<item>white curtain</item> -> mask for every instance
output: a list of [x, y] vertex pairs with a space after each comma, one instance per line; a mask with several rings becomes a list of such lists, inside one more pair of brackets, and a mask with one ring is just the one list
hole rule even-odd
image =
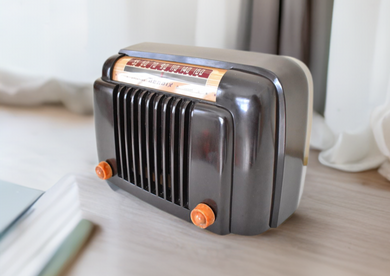
[[314, 88], [313, 109], [321, 114], [324, 113], [327, 74], [329, 50], [333, 5], [333, 0], [257, 0], [253, 2], [250, 44], [250, 50], [258, 52], [290, 56], [297, 58], [306, 64], [310, 70], [312, 75]]
[[318, 115], [314, 117], [313, 126], [312, 146], [322, 150], [318, 158], [322, 164], [342, 170], [354, 172], [380, 167], [379, 172], [390, 180], [390, 30], [390, 0], [335, 0], [332, 25], [326, 100], [325, 119]]

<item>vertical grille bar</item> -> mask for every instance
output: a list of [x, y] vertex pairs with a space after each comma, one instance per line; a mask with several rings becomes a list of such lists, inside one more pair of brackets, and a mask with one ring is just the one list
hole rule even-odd
[[170, 104], [173, 98], [171, 97], [166, 97], [163, 101], [162, 105], [161, 116], [161, 141], [162, 163], [162, 169], [163, 195], [165, 200], [170, 200], [170, 179], [169, 175], [170, 169], [169, 170], [170, 165], [169, 156], [170, 158], [169, 151], [169, 131], [168, 131], [170, 124]]
[[151, 92], [146, 98], [145, 114], [145, 118], [146, 142], [146, 155], [147, 169], [148, 191], [156, 195], [155, 183], [153, 178], [154, 168], [154, 155], [153, 132], [153, 100], [157, 95]]
[[161, 162], [162, 158], [161, 149], [161, 114], [162, 104], [164, 96], [160, 95], [155, 98], [153, 105], [153, 143], [155, 156], [154, 157], [154, 177], [156, 185], [156, 195], [163, 198], [162, 177], [162, 172], [161, 168], [162, 168]]
[[128, 177], [126, 169], [126, 154], [124, 144], [124, 119], [123, 106], [123, 102], [124, 92], [126, 88], [122, 87], [118, 93], [117, 96], [117, 124], [118, 132], [119, 148], [120, 158], [121, 162], [119, 163], [120, 165], [120, 169], [122, 176], [124, 179], [128, 179]]
[[117, 162], [117, 167], [118, 177], [122, 177], [121, 163], [122, 157], [121, 159], [121, 154], [120, 147], [121, 145], [119, 137], [120, 136], [118, 132], [120, 128], [118, 122], [118, 109], [118, 102], [117, 98], [120, 91], [122, 87], [118, 86], [116, 86], [113, 92], [113, 100], [114, 126], [114, 131], [115, 143], [115, 147]]
[[124, 122], [124, 126], [122, 132], [123, 132], [124, 140], [122, 144], [122, 146], [125, 150], [125, 154], [126, 162], [123, 162], [123, 166], [126, 173], [126, 176], [124, 176], [124, 179], [131, 182], [132, 178], [131, 161], [132, 160], [131, 155], [130, 134], [131, 133], [130, 128], [130, 121], [128, 115], [129, 111], [129, 107], [128, 103], [130, 98], [131, 88], [127, 88], [127, 89], [122, 90], [124, 95], [123, 96], [123, 116], [122, 118]]
[[180, 113], [180, 117], [179, 122], [180, 126], [179, 149], [179, 153], [178, 155], [180, 159], [179, 169], [180, 201], [180, 206], [188, 208], [188, 157], [188, 142], [189, 144], [188, 134], [189, 118], [191, 107], [191, 102], [187, 101], [184, 101], [181, 108]]
[[139, 163], [139, 172], [138, 172], [142, 190], [143, 189], [147, 189], [146, 174], [146, 142], [145, 138], [146, 134], [145, 127], [145, 98], [147, 95], [147, 91], [143, 90], [140, 94], [138, 100], [138, 141]]
[[137, 118], [138, 112], [137, 114], [138, 106], [138, 95], [139, 89], [135, 89], [131, 94], [130, 107], [131, 110], [130, 115], [131, 121], [131, 133], [132, 155], [132, 159], [134, 178], [134, 183], [135, 185], [140, 186], [140, 181], [138, 171], [139, 162], [138, 157], [139, 159], [138, 148], [138, 137], [137, 133], [138, 129], [138, 122]]
[[117, 86], [113, 91], [115, 148], [118, 167], [118, 176], [131, 183], [161, 198], [188, 209], [188, 193], [189, 139], [189, 132], [191, 113], [194, 105], [192, 101], [172, 96], [168, 96], [154, 92], [131, 87]]
[[178, 98], [173, 101], [170, 116], [171, 116], [170, 121], [170, 151], [170, 169], [171, 197], [171, 201], [174, 203], [179, 204], [180, 185], [177, 184], [179, 179], [178, 174], [179, 170], [178, 165], [179, 165], [178, 158], [178, 135], [180, 131], [179, 126], [180, 128], [179, 121], [180, 107], [181, 99]]

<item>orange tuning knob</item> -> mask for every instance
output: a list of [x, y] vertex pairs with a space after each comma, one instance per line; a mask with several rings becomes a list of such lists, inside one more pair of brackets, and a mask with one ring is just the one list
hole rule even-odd
[[112, 169], [110, 165], [107, 162], [103, 161], [96, 166], [95, 171], [97, 175], [99, 178], [104, 180], [108, 179], [112, 177]]
[[214, 212], [207, 204], [201, 203], [200, 202], [191, 212], [191, 219], [194, 225], [195, 225], [203, 229], [207, 228], [208, 227], [213, 224], [215, 220], [215, 216]]

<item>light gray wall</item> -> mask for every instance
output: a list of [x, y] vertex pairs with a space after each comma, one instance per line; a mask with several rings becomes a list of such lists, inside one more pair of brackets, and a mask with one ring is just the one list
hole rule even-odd
[[72, 81], [85, 82], [93, 82], [101, 73], [101, 67], [106, 58], [115, 53], [121, 48], [134, 44], [147, 41], [222, 48], [241, 49], [247, 48], [248, 32], [247, 24], [250, 19], [250, 0], [215, 0], [211, 1], [203, 0], [194, 1], [188, 0], [130, 0], [95, 1], [89, 0], [60, 0], [56, 1], [42, 0], [22, 1], [0, 0], [0, 68], [30, 74], [46, 75]]

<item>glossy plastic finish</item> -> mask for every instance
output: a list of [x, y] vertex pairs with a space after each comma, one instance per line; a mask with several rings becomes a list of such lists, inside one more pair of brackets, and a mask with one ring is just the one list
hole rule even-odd
[[[115, 132], [114, 127], [115, 125], [113, 107], [113, 93], [116, 85], [104, 81], [98, 78], [94, 85], [95, 127], [97, 142], [98, 156], [99, 160], [106, 160], [115, 159], [116, 155], [115, 142]], [[190, 211], [175, 204], [146, 191], [135, 185], [121, 178], [116, 175], [108, 180], [111, 188], [115, 189], [119, 188], [128, 192], [141, 199], [150, 203], [158, 208], [168, 212], [176, 216], [189, 221]]]
[[[189, 188], [189, 207], [194, 209], [199, 202], [206, 202], [216, 212], [216, 221], [208, 230], [220, 234], [233, 233], [250, 235], [262, 233], [270, 227], [277, 227], [294, 212], [298, 205], [304, 177], [304, 167], [307, 161], [305, 154], [310, 108], [310, 92], [307, 75], [299, 64], [290, 58], [247, 52], [149, 43], [145, 43], [122, 49], [119, 54], [125, 55], [228, 69], [219, 86], [216, 104], [197, 100], [191, 115], [190, 131]], [[115, 85], [120, 83], [111, 80], [111, 68], [120, 55], [115, 55], [104, 64], [102, 80], [97, 80], [95, 84], [96, 129], [99, 155], [100, 160], [115, 160], [115, 140], [113, 132], [112, 103], [112, 95]], [[189, 221], [189, 211], [155, 196], [117, 177], [112, 177], [111, 183], [137, 196], [162, 209]], [[208, 154], [203, 153], [211, 144], [214, 149]], [[159, 91], [163, 95], [173, 95]], [[174, 156], [174, 152], [165, 153]]]
[[[184, 133], [177, 133], [181, 136], [179, 145], [182, 149], [184, 141], [189, 141], [190, 147], [188, 170], [189, 188], [188, 194], [189, 208], [175, 203], [172, 199], [177, 197], [173, 194], [167, 198], [168, 177], [177, 173], [168, 170], [168, 164], [163, 160], [173, 160], [175, 156], [181, 156], [174, 152], [164, 150], [168, 148], [173, 149], [174, 147], [164, 147], [169, 143], [176, 143], [171, 138], [175, 136], [174, 132], [170, 132], [169, 139], [165, 140], [168, 136], [164, 133], [171, 127], [167, 125], [161, 125], [162, 132], [161, 141], [163, 151], [161, 159], [154, 159], [155, 162], [161, 161], [164, 184], [164, 197], [157, 196], [146, 189], [139, 180], [131, 183], [118, 176], [114, 176], [108, 180], [112, 187], [118, 187], [125, 190], [159, 208], [190, 222], [190, 211], [201, 202], [208, 204], [214, 211], [216, 216], [215, 222], [207, 229], [219, 234], [226, 234], [230, 232], [230, 201], [231, 197], [233, 142], [233, 124], [231, 114], [223, 108], [207, 103], [195, 101], [190, 114], [190, 132], [189, 137], [184, 137]], [[98, 79], [95, 83], [95, 120], [98, 154], [100, 160], [109, 160], [116, 157], [115, 140], [115, 126], [113, 94], [116, 86]], [[175, 97], [175, 101], [169, 94], [160, 93], [165, 96], [162, 104], [162, 114], [175, 113], [175, 107], [182, 97]], [[130, 145], [139, 144], [133, 139]], [[205, 139], [209, 139], [206, 148], [204, 143]], [[130, 151], [134, 154], [142, 151], [134, 150]], [[183, 104], [190, 104], [184, 98]], [[186, 161], [180, 158], [178, 164]], [[135, 156], [133, 160], [141, 160]], [[144, 148], [143, 144], [138, 148]], [[136, 133], [133, 128], [132, 134]], [[122, 126], [122, 131], [126, 130]], [[173, 168], [172, 163], [169, 168]], [[181, 116], [186, 114], [177, 114]], [[184, 176], [179, 174], [180, 178]]]
[[[312, 97], [311, 76], [305, 73], [304, 65], [289, 57], [242, 51], [189, 46], [184, 46], [156, 43], [142, 43], [122, 49], [119, 53], [131, 56], [178, 62], [240, 71], [264, 77], [274, 84], [277, 101], [277, 112], [275, 164], [274, 173], [272, 208], [270, 223], [270, 227], [276, 227], [280, 224], [295, 211], [299, 203], [301, 184], [304, 177], [304, 167], [307, 162], [306, 149], [308, 145], [307, 132], [311, 130], [309, 126], [312, 107]], [[237, 93], [239, 93], [242, 82], [235, 84]], [[282, 197], [287, 200], [282, 202]]]
[[214, 212], [211, 208], [211, 207], [204, 203], [199, 203], [191, 212], [191, 220], [193, 224], [203, 229], [205, 229], [213, 224], [215, 220], [215, 216]]
[[112, 172], [111, 166], [105, 161], [102, 161], [96, 166], [95, 171], [98, 177], [103, 180], [106, 180], [112, 177], [113, 173]]
[[216, 215], [216, 222], [207, 229], [216, 233], [225, 234], [230, 233], [230, 220], [232, 176], [233, 150], [233, 122], [231, 114], [226, 110], [220, 107], [206, 103], [197, 102], [191, 115], [190, 138], [189, 187], [189, 210], [193, 209], [201, 202], [208, 204], [214, 211]]
[[[275, 138], [277, 120], [276, 119], [276, 111], [277, 103], [276, 92], [272, 83], [263, 77], [234, 70], [229, 70], [222, 79], [217, 97], [217, 103], [227, 108], [233, 114], [235, 131], [234, 144], [234, 150], [235, 154], [233, 168], [234, 172], [233, 183], [231, 225], [231, 232], [241, 234], [257, 234], [266, 231], [269, 227], [272, 202], [274, 175], [276, 158], [275, 157], [277, 139]], [[236, 84], [240, 84], [239, 89]]]

